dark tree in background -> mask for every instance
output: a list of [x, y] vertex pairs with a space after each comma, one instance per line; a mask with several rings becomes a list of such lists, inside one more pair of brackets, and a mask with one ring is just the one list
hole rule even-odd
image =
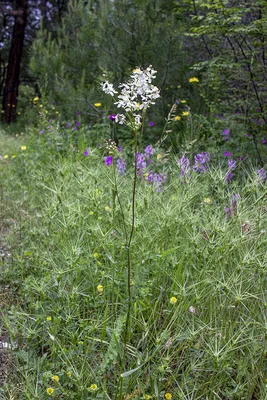
[[20, 77], [20, 70], [24, 40], [25, 36], [25, 30], [27, 21], [28, 5], [28, 0], [16, 0], [14, 9], [12, 10], [12, 14], [15, 19], [12, 36], [11, 47], [10, 46], [9, 56], [6, 79], [3, 96], [3, 118], [6, 123], [14, 122], [16, 118], [16, 111], [18, 92], [19, 83]]

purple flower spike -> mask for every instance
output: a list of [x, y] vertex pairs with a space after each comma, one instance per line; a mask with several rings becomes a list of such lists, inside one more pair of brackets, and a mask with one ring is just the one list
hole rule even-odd
[[39, 134], [43, 134], [44, 133], [44, 129], [42, 129], [39, 133]]
[[228, 182], [233, 178], [233, 173], [230, 171], [229, 170], [225, 178], [225, 181]]
[[262, 140], [262, 144], [265, 145], [267, 144], [267, 139], [265, 138]]
[[230, 138], [230, 130], [229, 129], [225, 129], [224, 131], [223, 129], [222, 135], [224, 136], [224, 140], [229, 140]]
[[80, 116], [81, 114], [81, 112], [77, 112], [77, 116]]
[[104, 157], [105, 163], [108, 167], [109, 166], [112, 165], [113, 161], [113, 157], [111, 156], [106, 156], [108, 157]]
[[232, 152], [230, 152], [226, 151], [225, 153], [224, 151], [224, 156], [227, 157], [231, 157], [232, 156]]
[[153, 127], [155, 125], [153, 121], [150, 121], [148, 125], [151, 127]]
[[262, 183], [266, 181], [267, 179], [267, 174], [266, 170], [265, 170], [262, 168], [258, 170], [257, 173], [259, 183]]
[[109, 116], [109, 120], [114, 121], [115, 121], [116, 117], [116, 114], [112, 114]]
[[75, 125], [77, 126], [75, 127], [79, 127], [81, 124], [81, 123], [77, 121]]
[[124, 159], [120, 158], [118, 159], [116, 164], [118, 173], [122, 175], [125, 175], [126, 171], [126, 162], [122, 160]]
[[83, 156], [88, 156], [89, 155], [89, 151], [90, 150], [86, 149], [83, 154], [85, 155]]
[[237, 167], [236, 162], [236, 161], [232, 159], [229, 159], [228, 162], [228, 166], [230, 170], [232, 170], [236, 169], [236, 165]]
[[122, 146], [118, 146], [118, 148], [117, 149], [120, 154], [123, 150], [123, 147]]
[[72, 126], [68, 123], [66, 123], [65, 127], [68, 128], [70, 128]]

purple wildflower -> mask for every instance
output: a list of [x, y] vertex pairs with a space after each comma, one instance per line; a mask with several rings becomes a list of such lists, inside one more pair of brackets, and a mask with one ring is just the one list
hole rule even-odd
[[154, 150], [152, 145], [148, 145], [145, 149], [144, 151], [145, 157], [145, 158], [151, 162], [150, 158], [154, 153], [155, 150]]
[[116, 164], [118, 173], [122, 175], [125, 175], [126, 171], [126, 162], [122, 160], [124, 159], [120, 158], [118, 159]]
[[152, 170], [150, 170], [146, 178], [146, 179], [149, 183], [153, 184], [154, 187], [156, 192], [158, 192], [162, 190], [163, 188], [163, 184], [166, 180], [167, 176], [166, 174], [155, 173], [154, 174]]
[[70, 128], [72, 126], [68, 123], [66, 123], [65, 127], [68, 128]]
[[180, 175], [180, 177], [184, 177], [184, 176], [189, 174], [190, 168], [190, 162], [188, 158], [184, 155], [177, 161], [178, 166], [181, 168]]
[[201, 173], [205, 171], [206, 171], [207, 168], [206, 163], [210, 160], [210, 156], [209, 153], [205, 152], [201, 153], [200, 153], [196, 155], [195, 156], [194, 158], [195, 162], [193, 168], [195, 172], [199, 172]]
[[233, 173], [230, 171], [228, 171], [225, 178], [225, 181], [228, 182], [233, 178]]
[[265, 138], [263, 139], [262, 140], [262, 144], [265, 145], [267, 144], [267, 139]]
[[88, 156], [89, 155], [89, 151], [90, 150], [86, 149], [83, 154], [85, 155], [83, 156]]
[[246, 133], [242, 136], [247, 137], [248, 137], [250, 136]]
[[39, 134], [43, 134], [44, 133], [44, 129], [42, 129], [39, 133]]
[[116, 117], [116, 114], [112, 114], [109, 116], [109, 120], [114, 121], [115, 121]]
[[81, 112], [77, 112], [77, 116], [80, 116], [81, 114]]
[[232, 170], [236, 169], [236, 165], [237, 167], [236, 162], [236, 161], [232, 159], [229, 159], [228, 162], [228, 166], [230, 170]]
[[80, 127], [81, 124], [78, 120], [75, 125], [77, 126], [75, 127]]
[[136, 161], [137, 173], [140, 177], [143, 175], [143, 169], [146, 168], [147, 165], [144, 157], [142, 153], [138, 153], [138, 151], [135, 156], [136, 157]]
[[123, 147], [122, 146], [118, 146], [118, 148], [117, 149], [120, 154], [123, 150]]
[[73, 130], [76, 131], [77, 131], [77, 127], [74, 127]]
[[267, 173], [265, 169], [263, 168], [262, 168], [258, 170], [257, 173], [258, 178], [258, 182], [261, 183], [265, 182], [267, 179]]
[[223, 129], [222, 135], [224, 136], [224, 140], [229, 140], [230, 138], [230, 130], [229, 129], [225, 129], [224, 131]]
[[231, 157], [232, 156], [232, 152], [225, 151], [224, 154], [225, 157]]
[[151, 121], [147, 124], [151, 127], [153, 127], [155, 125], [153, 121]]
[[110, 166], [113, 162], [113, 157], [111, 156], [108, 156], [104, 157], [105, 164], [108, 166]]

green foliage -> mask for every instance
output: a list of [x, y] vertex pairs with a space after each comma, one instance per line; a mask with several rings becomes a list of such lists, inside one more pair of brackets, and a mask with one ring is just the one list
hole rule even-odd
[[[128, 305], [125, 243], [123, 236], [123, 222], [119, 202], [113, 197], [114, 171], [102, 162], [105, 149], [90, 147], [89, 156], [83, 156], [84, 142], [69, 134], [64, 142], [60, 125], [51, 122], [54, 132], [45, 129], [46, 134], [27, 136], [26, 151], [19, 148], [15, 159], [1, 162], [5, 172], [2, 188], [1, 202], [2, 218], [10, 214], [13, 206], [12, 260], [2, 259], [1, 281], [5, 287], [9, 285], [17, 300], [7, 311], [4, 321], [14, 346], [13, 356], [18, 366], [16, 376], [12, 376], [4, 390], [6, 399], [11, 393], [18, 399], [47, 399], [46, 388], [54, 388], [53, 398], [59, 399], [63, 396], [75, 400], [114, 398], [118, 395], [118, 383], [122, 373], [123, 396], [130, 399], [134, 394], [142, 400], [146, 394], [161, 399], [168, 391], [175, 398], [185, 399], [217, 396], [232, 399], [266, 398], [265, 380], [267, 375], [265, 334], [266, 286], [266, 255], [263, 250], [266, 245], [265, 185], [256, 181], [256, 172], [247, 165], [243, 169], [241, 163], [235, 180], [229, 184], [225, 182], [227, 166], [222, 160], [211, 165], [207, 174], [193, 174], [184, 181], [179, 178], [176, 156], [164, 153], [163, 149], [156, 149], [157, 168], [168, 173], [168, 180], [163, 192], [156, 192], [143, 180], [138, 180], [136, 198], [136, 224], [132, 250], [132, 282], [133, 300], [132, 315], [129, 324], [125, 369], [121, 371], [120, 364], [123, 350], [122, 336]], [[129, 158], [127, 175], [117, 177], [121, 205], [125, 213], [125, 223], [128, 228], [131, 223], [132, 162]], [[233, 195], [238, 193], [239, 197], [230, 217], [225, 216], [224, 207], [229, 207]], [[193, 127], [208, 123], [203, 121], [193, 121]], [[102, 294], [97, 291], [98, 284], [103, 286]], [[173, 304], [169, 301], [173, 296], [178, 300]], [[59, 383], [53, 381], [53, 376], [59, 376]], [[91, 385], [97, 385], [95, 392]]]

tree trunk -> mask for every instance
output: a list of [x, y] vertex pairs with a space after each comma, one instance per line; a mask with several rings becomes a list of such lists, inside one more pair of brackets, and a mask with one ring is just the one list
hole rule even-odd
[[7, 71], [6, 83], [4, 88], [3, 99], [3, 118], [6, 123], [15, 122], [16, 118], [16, 111], [18, 92], [20, 73], [20, 69], [24, 39], [27, 16], [28, 0], [15, 0], [15, 21], [13, 30], [12, 39], [9, 56]]

